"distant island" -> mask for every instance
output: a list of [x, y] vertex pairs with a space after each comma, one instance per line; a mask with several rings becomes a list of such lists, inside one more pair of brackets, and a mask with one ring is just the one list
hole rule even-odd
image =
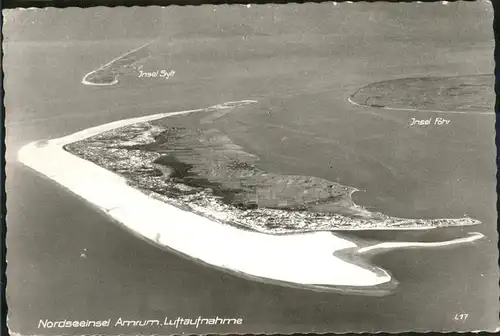
[[349, 98], [350, 102], [356, 105], [368, 107], [409, 110], [433, 111], [437, 112], [450, 113], [494, 114], [495, 93], [493, 87], [495, 80], [493, 75], [483, 75], [454, 76], [444, 77], [425, 77], [394, 79], [370, 84], [358, 90]]
[[82, 83], [86, 85], [103, 86], [108, 86], [118, 84], [118, 77], [131, 69], [134, 71], [137, 67], [137, 62], [141, 61], [151, 56], [152, 52], [149, 47], [152, 43], [150, 42], [123, 55], [102, 66], [101, 67], [86, 74], [82, 79]]

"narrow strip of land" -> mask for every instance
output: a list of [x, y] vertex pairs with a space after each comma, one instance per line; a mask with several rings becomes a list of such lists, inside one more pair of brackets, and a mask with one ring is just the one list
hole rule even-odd
[[149, 42], [124, 54], [114, 59], [102, 66], [86, 74], [82, 80], [82, 84], [94, 86], [110, 86], [118, 83], [118, 77], [123, 74], [124, 74], [127, 69], [133, 69], [137, 63], [153, 55], [151, 51], [148, 47], [154, 42]]

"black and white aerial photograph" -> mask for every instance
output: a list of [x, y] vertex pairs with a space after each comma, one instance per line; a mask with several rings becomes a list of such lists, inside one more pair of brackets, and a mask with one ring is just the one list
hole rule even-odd
[[487, 331], [500, 331], [496, 176], [493, 7], [490, 1], [480, 0], [471, 2], [342, 2], [227, 5], [3, 9], [3, 57], [6, 142], [7, 280], [8, 329], [13, 336], [261, 334]]

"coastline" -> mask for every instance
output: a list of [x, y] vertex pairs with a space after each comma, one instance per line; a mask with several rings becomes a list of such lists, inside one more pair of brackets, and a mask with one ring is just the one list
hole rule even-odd
[[[352, 240], [344, 239], [339, 235], [326, 231], [278, 235], [240, 229], [179, 208], [156, 199], [128, 185], [126, 179], [64, 150], [65, 145], [117, 128], [170, 116], [206, 111], [207, 109], [192, 110], [154, 115], [118, 121], [84, 130], [62, 138], [31, 143], [23, 147], [18, 154], [19, 161], [61, 185], [88, 202], [92, 204], [129, 230], [156, 245], [211, 266], [257, 280], [323, 291], [371, 292], [387, 294], [397, 286], [397, 282], [387, 271], [373, 265], [356, 256], [360, 247], [367, 247]], [[412, 245], [401, 243], [398, 248]], [[344, 251], [346, 255], [334, 254], [339, 251]], [[478, 234], [472, 240], [480, 239], [482, 235]], [[222, 108], [224, 104], [211, 107]], [[101, 191], [108, 190], [108, 196]], [[68, 165], [74, 169], [68, 170]]]

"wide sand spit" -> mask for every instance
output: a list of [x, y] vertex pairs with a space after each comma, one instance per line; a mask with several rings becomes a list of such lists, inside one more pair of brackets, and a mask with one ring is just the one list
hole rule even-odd
[[[66, 151], [63, 146], [112, 130], [131, 125], [169, 117], [229, 108], [243, 104], [255, 103], [255, 101], [248, 100], [221, 104], [206, 108], [153, 115], [117, 121], [84, 130], [61, 138], [28, 143], [17, 154], [20, 162], [59, 184], [88, 202], [134, 233], [156, 245], [211, 266], [257, 280], [322, 291], [337, 291], [370, 295], [384, 295], [393, 291], [398, 284], [388, 271], [371, 264], [367, 258], [375, 253], [397, 248], [410, 248], [441, 247], [469, 243], [484, 237], [481, 233], [474, 232], [465, 237], [442, 242], [396, 242], [368, 243], [360, 240], [342, 237], [342, 235], [331, 231], [301, 232], [285, 234], [274, 234], [243, 229], [201, 214], [175, 206], [135, 188], [123, 177]], [[455, 219], [454, 226], [479, 224], [481, 222], [468, 218]], [[433, 227], [423, 225], [420, 229], [428, 229]]]

